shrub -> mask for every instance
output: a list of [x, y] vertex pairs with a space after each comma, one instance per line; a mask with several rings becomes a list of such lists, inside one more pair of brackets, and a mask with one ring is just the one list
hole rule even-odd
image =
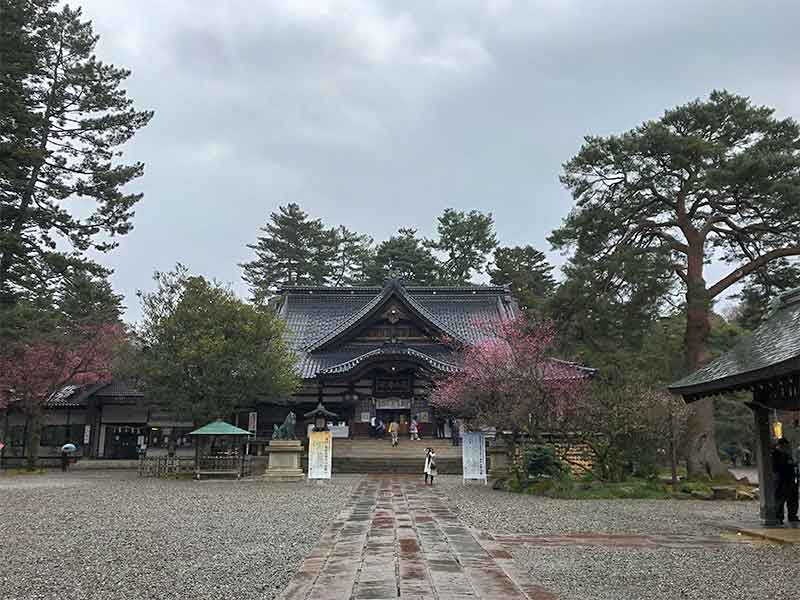
[[533, 480], [550, 479], [561, 479], [569, 475], [569, 469], [556, 457], [555, 450], [552, 446], [538, 444], [526, 446], [524, 456], [524, 463], [528, 478]]

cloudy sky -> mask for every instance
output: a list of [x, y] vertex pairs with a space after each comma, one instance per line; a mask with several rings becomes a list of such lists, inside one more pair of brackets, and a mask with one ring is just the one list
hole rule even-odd
[[135, 290], [149, 288], [153, 269], [167, 270], [179, 260], [195, 271], [229, 283], [244, 296], [238, 263], [251, 258], [246, 248], [276, 206], [296, 201], [313, 216], [384, 239], [401, 226], [416, 226], [424, 235], [432, 235], [436, 217], [446, 207], [492, 211], [502, 244], [529, 244], [550, 251], [545, 238], [567, 213], [572, 202], [558, 181], [561, 165], [576, 152], [584, 135], [620, 132], [661, 114], [663, 110], [722, 87], [751, 97], [758, 103], [774, 106], [780, 115], [800, 116], [800, 1], [718, 1], [486, 0], [322, 1], [80, 0], [101, 38], [97, 52], [102, 59], [133, 70], [127, 88], [139, 107], [154, 109], [157, 115], [126, 149], [126, 157], [146, 162], [146, 175], [130, 187], [146, 194], [136, 211], [135, 228], [103, 262], [114, 269], [113, 285], [126, 296], [129, 320], [139, 318]]

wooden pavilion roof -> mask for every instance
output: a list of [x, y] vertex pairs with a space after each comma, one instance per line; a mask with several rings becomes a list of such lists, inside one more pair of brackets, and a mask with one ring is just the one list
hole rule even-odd
[[800, 287], [779, 296], [774, 303], [768, 316], [753, 334], [729, 351], [693, 373], [669, 386], [672, 392], [682, 395], [688, 403], [709, 396], [742, 390], [753, 390], [762, 402], [768, 403], [771, 408], [796, 408], [800, 402]]

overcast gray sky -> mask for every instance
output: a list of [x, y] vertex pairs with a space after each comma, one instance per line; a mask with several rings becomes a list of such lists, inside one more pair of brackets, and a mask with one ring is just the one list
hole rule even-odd
[[576, 152], [584, 135], [621, 132], [715, 88], [725, 88], [776, 108], [780, 115], [800, 117], [800, 2], [792, 0], [766, 2], [679, 0], [662, 1], [540, 0], [308, 1], [84, 0], [79, 3], [101, 37], [97, 53], [104, 60], [133, 70], [126, 87], [140, 108], [155, 109], [155, 118], [126, 148], [126, 158], [145, 161], [147, 174], [130, 187], [146, 195], [136, 209], [135, 228], [116, 251], [100, 260], [115, 270], [113, 286], [126, 297], [129, 320], [140, 317], [135, 290], [150, 289], [152, 272], [183, 262], [193, 271], [228, 282], [244, 296], [238, 263], [251, 258], [247, 248], [268, 216], [279, 205], [297, 201], [312, 216], [384, 239], [401, 226], [412, 226], [429, 236], [443, 208], [491, 210], [503, 245], [529, 244], [548, 251], [546, 237], [568, 212], [572, 201], [558, 181], [562, 163]]

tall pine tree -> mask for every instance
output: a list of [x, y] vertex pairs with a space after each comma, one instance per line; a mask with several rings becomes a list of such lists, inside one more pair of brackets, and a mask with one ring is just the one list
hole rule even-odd
[[497, 241], [494, 232], [494, 224], [492, 215], [473, 210], [467, 213], [447, 207], [438, 219], [437, 231], [439, 235], [438, 240], [425, 242], [426, 247], [443, 253], [444, 257], [438, 267], [439, 274], [438, 278], [441, 283], [452, 285], [465, 285], [469, 282], [473, 274], [482, 273], [488, 259], [488, 255], [497, 247]]
[[555, 289], [555, 281], [552, 274], [553, 269], [542, 252], [529, 245], [522, 247], [502, 247], [497, 249], [494, 254], [493, 264], [489, 267], [488, 272], [492, 285], [509, 285], [514, 295], [524, 308], [534, 313], [539, 312], [545, 300], [552, 295]]
[[[115, 237], [130, 232], [133, 207], [142, 195], [123, 192], [123, 186], [144, 173], [142, 163], [120, 164], [118, 147], [129, 139], [152, 118], [152, 111], [137, 111], [121, 86], [130, 71], [100, 62], [94, 52], [98, 39], [88, 21], [81, 20], [81, 9], [59, 8], [57, 0], [0, 0], [0, 163], [0, 302], [7, 306], [24, 296], [33, 297], [58, 287], [67, 275], [83, 270], [101, 276], [104, 270], [89, 258], [89, 251], [107, 252], [117, 245]], [[86, 216], [78, 216], [71, 206], [80, 201], [82, 214], [91, 203], [96, 208]]]
[[[587, 137], [578, 154], [565, 164], [562, 182], [570, 189], [577, 205], [550, 239], [556, 247], [584, 252], [591, 246], [596, 256], [609, 257], [629, 249], [669, 255], [673, 280], [683, 288], [686, 320], [685, 343], [686, 371], [695, 371], [710, 359], [709, 339], [713, 301], [731, 287], [779, 258], [800, 255], [800, 125], [792, 119], [777, 119], [772, 108], [753, 105], [749, 99], [723, 91], [713, 91], [708, 99], [697, 100], [665, 112], [660, 120], [647, 122], [624, 134], [605, 137]], [[691, 477], [716, 477], [728, 474], [720, 461], [714, 437], [714, 406], [710, 398], [693, 403], [689, 424], [687, 468]], [[718, 259], [728, 266], [728, 274], [709, 282], [707, 264]]]
[[365, 270], [372, 259], [372, 251], [371, 247], [373, 240], [369, 236], [350, 231], [346, 226], [339, 226], [336, 230], [336, 251], [331, 267], [330, 284], [337, 286], [348, 286], [361, 284], [366, 280]]
[[366, 283], [373, 285], [383, 285], [386, 280], [392, 278], [398, 278], [410, 284], [425, 285], [437, 284], [439, 264], [429, 249], [425, 247], [423, 240], [417, 237], [415, 229], [407, 228], [400, 228], [397, 234], [379, 244], [372, 259], [365, 269]]
[[244, 271], [243, 278], [249, 285], [254, 299], [259, 301], [267, 298], [282, 286], [301, 285], [324, 285], [328, 283], [337, 254], [337, 232], [324, 226], [320, 219], [311, 219], [296, 203], [291, 203], [270, 214], [270, 221], [260, 231], [264, 234], [259, 236], [256, 243], [246, 246], [255, 251], [256, 259], [240, 265]]

